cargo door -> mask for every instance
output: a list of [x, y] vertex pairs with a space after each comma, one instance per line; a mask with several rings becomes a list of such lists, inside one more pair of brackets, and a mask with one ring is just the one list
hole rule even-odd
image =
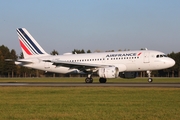
[[44, 68], [47, 69], [51, 68], [50, 67], [50, 63], [49, 62], [45, 62], [44, 64]]

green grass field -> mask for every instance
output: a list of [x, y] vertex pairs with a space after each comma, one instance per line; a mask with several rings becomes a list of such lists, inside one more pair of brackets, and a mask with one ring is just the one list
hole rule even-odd
[[[148, 88], [126, 87], [0, 87], [0, 119], [3, 120], [9, 119], [12, 120], [31, 120], [29, 119], [38, 120], [110, 120], [108, 119], [115, 120], [175, 120], [180, 120], [180, 88], [162, 88], [152, 87]], [[14, 80], [18, 82], [36, 81], [41, 82], [41, 81], [46, 82], [70, 82], [75, 81], [80, 82], [84, 82], [84, 78], [43, 78], [36, 78], [32, 79], [28, 78], [24, 79], [2, 79], [1, 77], [0, 82], [14, 82]], [[115, 79], [111, 81], [110, 80], [107, 82], [139, 82], [147, 82], [145, 77], [142, 79], [138, 78], [133, 80]], [[158, 78], [156, 82], [178, 82], [179, 84], [179, 79], [172, 79]], [[98, 82], [98, 78], [96, 78], [95, 82]], [[155, 77], [154, 80], [155, 83]]]
[[[0, 82], [85, 82], [85, 77], [55, 77], [57, 78], [49, 77], [51, 78], [45, 77], [40, 78], [42, 77], [38, 78], [0, 78]], [[145, 77], [143, 78], [127, 79], [118, 78], [114, 79], [107, 79], [107, 83], [135, 83], [139, 82], [143, 83], [147, 83], [147, 77]], [[154, 77], [153, 79], [153, 83], [180, 83], [180, 79], [179, 77], [175, 78], [168, 78]], [[99, 83], [99, 79], [100, 78], [96, 77], [94, 79], [93, 77], [94, 83]]]

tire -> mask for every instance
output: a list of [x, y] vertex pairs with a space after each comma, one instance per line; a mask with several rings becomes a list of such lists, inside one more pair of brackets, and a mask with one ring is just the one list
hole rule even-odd
[[153, 82], [153, 79], [152, 78], [148, 78], [148, 82], [151, 83]]
[[106, 78], [99, 78], [99, 82], [102, 83], [106, 83]]
[[91, 78], [86, 78], [85, 81], [87, 83], [92, 83], [93, 81], [93, 79]]

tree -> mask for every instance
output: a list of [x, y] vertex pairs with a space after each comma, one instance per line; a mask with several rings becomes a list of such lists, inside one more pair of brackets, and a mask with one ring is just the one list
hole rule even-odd
[[[168, 69], [171, 69], [172, 73], [173, 74], [176, 72], [177, 72], [177, 76], [180, 76], [180, 52], [176, 53], [172, 52], [173, 53], [168, 54], [168, 56], [175, 60], [175, 65], [172, 67]], [[173, 76], [175, 75], [173, 75], [171, 75]]]
[[84, 49], [82, 49], [80, 53], [85, 53]]
[[55, 50], [54, 50], [49, 54], [54, 55], [59, 55], [59, 53]]
[[[17, 67], [14, 62], [9, 62], [9, 66], [8, 69], [9, 67], [9, 72], [11, 72], [11, 77], [14, 77], [14, 71], [15, 73], [17, 71]], [[15, 61], [16, 59], [17, 61], [18, 55], [17, 57], [16, 52], [13, 48], [10, 53], [10, 58]]]
[[180, 52], [176, 53], [174, 53], [170, 54], [170, 57], [174, 59], [176, 63], [172, 68], [174, 72], [175, 71], [176, 71], [178, 75], [179, 78], [180, 74]]
[[91, 53], [91, 51], [89, 50], [87, 50], [87, 53]]
[[81, 50], [75, 49], [71, 52], [74, 54], [80, 54], [85, 53], [84, 49]]
[[114, 50], [108, 50], [105, 52], [114, 52]]
[[4, 59], [3, 54], [1, 49], [0, 51], [0, 75], [1, 77], [3, 73], [4, 63]]
[[0, 47], [0, 75], [3, 76], [7, 76], [9, 71], [9, 68], [10, 64], [7, 64], [10, 62], [5, 63], [5, 59], [11, 59], [11, 55], [9, 50], [8, 47], [7, 47], [3, 45], [1, 46]]

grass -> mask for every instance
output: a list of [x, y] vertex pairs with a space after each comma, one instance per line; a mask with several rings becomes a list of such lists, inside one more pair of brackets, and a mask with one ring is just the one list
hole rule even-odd
[[[168, 120], [176, 120], [180, 119], [180, 88], [162, 88], [152, 87], [148, 88], [128, 87], [0, 87], [0, 120], [7, 120], [31, 120], [29, 119], [38, 120], [102, 120], [120, 120], [118, 119], [127, 120]], [[84, 82], [84, 78], [0, 78], [0, 82]], [[116, 79], [108, 79], [108, 83], [134, 83], [138, 82], [147, 83], [147, 78], [125, 79], [118, 78]], [[154, 83], [180, 83], [180, 78], [154, 78]], [[98, 78], [94, 78], [94, 83], [98, 83]]]
[[[0, 82], [84, 82], [85, 80], [85, 78], [83, 77], [63, 77], [51, 78], [53, 77], [49, 78], [45, 78], [41, 77], [43, 78], [0, 78]], [[145, 78], [147, 77], [143, 78], [127, 79], [118, 78], [114, 79], [107, 79], [107, 83], [135, 83], [139, 82], [143, 83], [147, 83], [147, 78]], [[154, 77], [153, 79], [153, 83], [180, 83], [180, 79], [179, 77], [175, 78], [169, 78]], [[95, 83], [99, 83], [99, 78], [95, 77], [93, 78], [94, 82]]]
[[36, 120], [110, 120], [117, 120], [121, 119], [126, 120], [164, 120], [176, 120], [180, 119], [180, 88], [138, 88], [104, 87], [0, 87], [0, 119], [27, 120], [33, 119]]

